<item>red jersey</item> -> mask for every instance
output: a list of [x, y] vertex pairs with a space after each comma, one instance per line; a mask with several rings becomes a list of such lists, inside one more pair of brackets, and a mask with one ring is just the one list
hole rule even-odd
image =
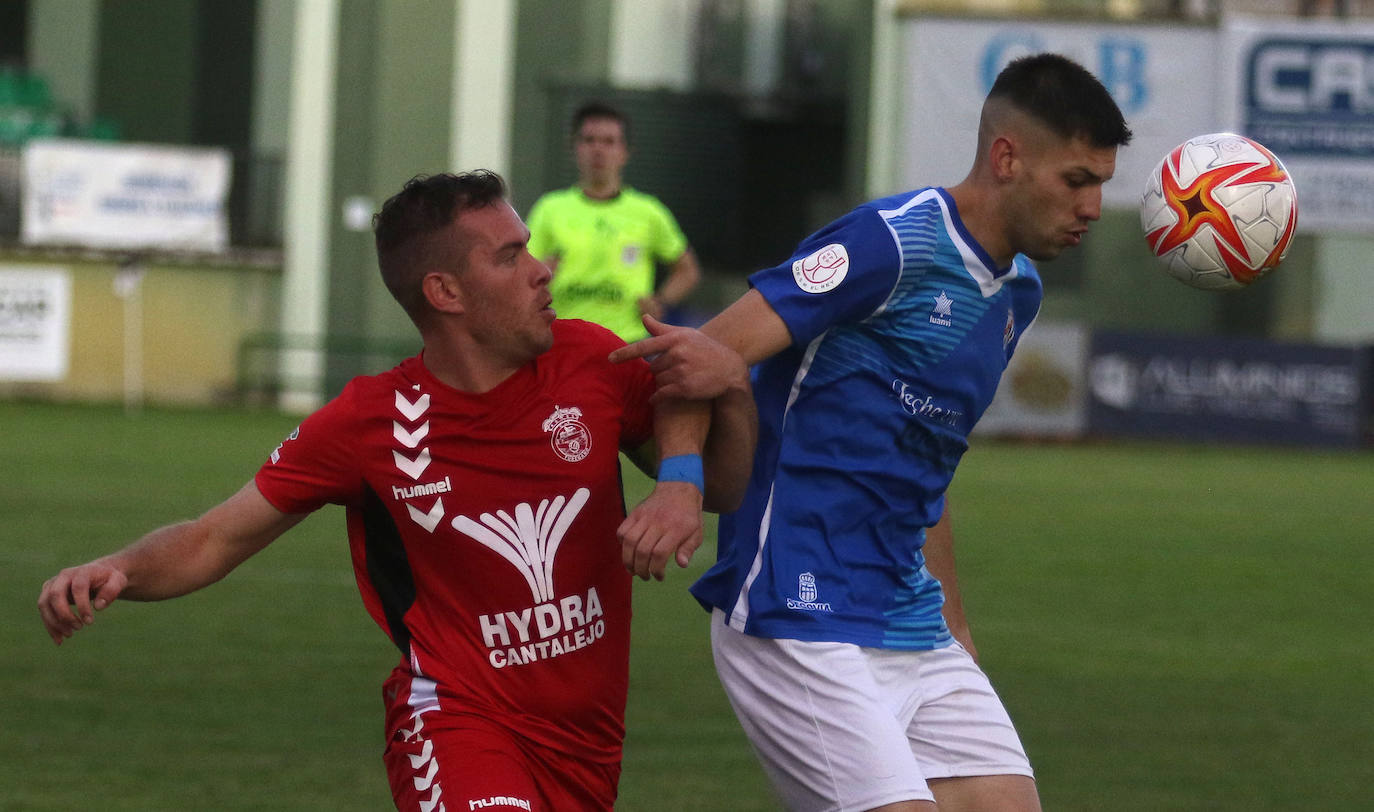
[[651, 438], [653, 376], [644, 362], [611, 365], [606, 356], [623, 343], [601, 327], [578, 321], [557, 321], [553, 347], [486, 394], [468, 394], [439, 383], [417, 356], [380, 375], [355, 378], [338, 397], [305, 420], [255, 476], [257, 487], [272, 504], [286, 513], [310, 512], [329, 502], [345, 505], [354, 572], [367, 610], [404, 655], [397, 673], [407, 685], [410, 706], [419, 714], [434, 710], [480, 716], [547, 747], [601, 763], [620, 760], [628, 676], [631, 577], [622, 565], [616, 530], [625, 513], [617, 452]]

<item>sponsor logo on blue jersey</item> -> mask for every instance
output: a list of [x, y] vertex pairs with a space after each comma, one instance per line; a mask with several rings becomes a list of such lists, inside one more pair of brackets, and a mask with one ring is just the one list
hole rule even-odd
[[937, 405], [929, 394], [924, 395], [912, 389], [907, 382], [894, 378], [891, 385], [904, 411], [911, 415], [926, 418], [932, 421], [957, 428], [963, 415], [961, 411]]

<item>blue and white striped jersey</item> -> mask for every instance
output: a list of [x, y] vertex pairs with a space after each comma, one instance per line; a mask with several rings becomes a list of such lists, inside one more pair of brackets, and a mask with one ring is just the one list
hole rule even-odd
[[1042, 284], [1030, 260], [1018, 254], [1009, 268], [998, 268], [967, 232], [948, 193], [937, 187], [869, 202], [804, 240], [790, 261], [754, 274], [750, 280], [789, 327], [794, 344], [753, 371], [761, 428], [748, 496], [738, 511], [721, 519], [717, 562], [690, 590], [703, 605], [723, 609], [732, 628], [753, 635], [900, 649], [933, 649], [952, 640], [941, 616], [942, 596], [938, 581], [924, 568], [924, 531], [942, 515], [945, 491], [967, 446], [967, 435], [990, 402], [1019, 337], [1035, 318], [1042, 298]]

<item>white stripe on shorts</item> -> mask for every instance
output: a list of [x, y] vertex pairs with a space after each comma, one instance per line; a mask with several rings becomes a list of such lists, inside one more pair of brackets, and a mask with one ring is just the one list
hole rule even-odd
[[761, 638], [743, 634], [725, 625], [722, 611], [712, 612], [711, 644], [720, 680], [760, 761], [787, 809], [796, 812], [843, 812], [868, 809], [903, 800], [933, 800], [926, 779], [980, 775], [1034, 775], [1011, 721], [984, 673], [959, 644], [930, 651], [886, 650], [840, 643]]

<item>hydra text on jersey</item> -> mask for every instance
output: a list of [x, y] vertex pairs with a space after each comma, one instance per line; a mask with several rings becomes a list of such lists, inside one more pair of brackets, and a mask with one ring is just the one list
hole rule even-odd
[[483, 637], [489, 649], [489, 661], [495, 669], [547, 659], [585, 647], [605, 635], [605, 624], [601, 603], [595, 587], [591, 587], [584, 600], [581, 596], [573, 595], [524, 609], [518, 612], [513, 611], [481, 616], [479, 620]]

